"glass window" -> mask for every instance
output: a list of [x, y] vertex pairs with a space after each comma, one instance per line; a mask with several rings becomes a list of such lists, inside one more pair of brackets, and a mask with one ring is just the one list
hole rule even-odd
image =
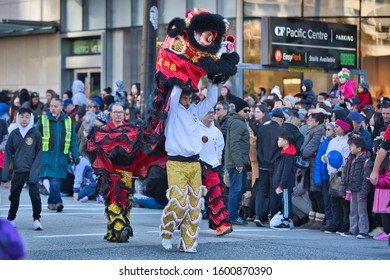
[[261, 26], [261, 19], [253, 19], [249, 20], [244, 20], [244, 31], [243, 38], [244, 36], [243, 60], [245, 63], [249, 63], [260, 64], [260, 52], [261, 54], [260, 48]]
[[361, 25], [361, 34], [362, 38], [361, 43], [361, 56], [362, 64], [361, 68], [367, 71], [367, 80], [370, 85], [370, 92], [375, 101], [380, 99], [382, 95], [388, 96], [390, 92], [390, 88], [388, 80], [389, 75], [390, 55], [390, 17], [386, 18], [362, 18]]
[[181, 18], [185, 18], [185, 14], [187, 10], [186, 3], [186, 1], [169, 0], [159, 1], [159, 23], [169, 23], [173, 18], [177, 17]]
[[[142, 26], [143, 24], [144, 6], [144, 1], [133, 0], [133, 14], [132, 12], [133, 20], [132, 25], [138, 26]], [[159, 5], [159, 10], [160, 10], [161, 10], [160, 6]], [[158, 16], [160, 17], [160, 11]], [[165, 2], [164, 0], [163, 2]]]
[[362, 32], [362, 43], [364, 46], [364, 50], [363, 56], [381, 56], [390, 55], [390, 18], [362, 18], [361, 24]]
[[389, 6], [390, 4], [390, 0], [375, 0], [377, 1], [369, 0], [362, 0], [362, 6], [361, 15], [364, 16], [390, 16], [390, 10]]
[[215, 13], [217, 12], [216, 5], [216, 0], [194, 0], [193, 3], [193, 7], [188, 7], [188, 9], [198, 8], [202, 8], [207, 10], [211, 12], [211, 13]]
[[66, 26], [64, 31], [81, 31], [82, 29], [82, 23], [83, 17], [82, 10], [82, 0], [67, 0], [65, 4], [65, 8], [66, 14], [65, 16]]
[[302, 0], [291, 0], [287, 1], [283, 0], [270, 1], [266, 0], [244, 0], [244, 17], [252, 17], [275, 16], [281, 17], [296, 16], [301, 16], [301, 6]]
[[359, 0], [303, 0], [304, 2], [303, 8], [304, 6], [303, 16], [307, 17], [332, 16], [359, 16]]
[[218, 13], [225, 17], [226, 18], [232, 18], [236, 17], [236, 11], [237, 9], [235, 0], [224, 0], [223, 2], [221, 1], [218, 2]]
[[127, 27], [131, 26], [131, 1], [125, 0], [117, 0], [113, 1], [110, 1], [110, 12], [109, 10], [110, 18], [110, 27], [114, 28], [119, 27]]
[[105, 10], [106, 12], [105, 0], [96, 0], [92, 1], [87, 1], [86, 14], [86, 24], [85, 29], [88, 30], [102, 29], [106, 27], [106, 23]]

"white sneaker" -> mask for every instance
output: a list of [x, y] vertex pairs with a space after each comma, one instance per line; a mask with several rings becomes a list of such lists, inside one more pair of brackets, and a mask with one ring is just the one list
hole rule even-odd
[[181, 252], [190, 253], [197, 253], [197, 248], [193, 247], [189, 249], [185, 250], [181, 247], [179, 247], [179, 251]]
[[168, 239], [162, 238], [162, 239], [161, 243], [165, 250], [171, 250], [172, 248], [172, 244], [170, 239]]
[[37, 218], [35, 221], [34, 219], [33, 226], [34, 230], [43, 230], [43, 228], [39, 220]]

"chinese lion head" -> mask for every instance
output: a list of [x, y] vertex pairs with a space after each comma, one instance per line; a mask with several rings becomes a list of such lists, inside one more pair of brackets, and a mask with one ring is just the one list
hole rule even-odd
[[[157, 60], [156, 71], [157, 87], [169, 87], [175, 84], [181, 86], [183, 91], [187, 91], [194, 92], [198, 90], [198, 83], [200, 78], [207, 75], [212, 82], [217, 84], [225, 81], [237, 72], [236, 64], [239, 62], [239, 56], [234, 50], [234, 36], [228, 36], [229, 24], [227, 20], [220, 15], [211, 13], [204, 9], [195, 9], [186, 13], [186, 19], [176, 18], [171, 20], [169, 24], [166, 38], [160, 49]], [[159, 80], [163, 75], [164, 79]]]

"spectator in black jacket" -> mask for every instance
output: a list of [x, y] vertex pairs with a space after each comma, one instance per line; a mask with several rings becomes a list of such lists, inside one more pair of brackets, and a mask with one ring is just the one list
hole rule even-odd
[[284, 119], [284, 113], [278, 109], [274, 111], [270, 122], [265, 123], [261, 126], [258, 127], [257, 136], [257, 150], [259, 166], [259, 174], [258, 187], [256, 193], [255, 208], [256, 216], [254, 221], [257, 227], [265, 226], [262, 221], [264, 213], [268, 213], [268, 209], [264, 207], [266, 198], [269, 197], [270, 202], [271, 216], [275, 215], [278, 210], [277, 196], [272, 186], [273, 171], [276, 158], [281, 154], [277, 142], [278, 137], [283, 130], [282, 126]]
[[279, 199], [282, 203], [281, 211], [283, 215], [283, 219], [281, 224], [275, 226], [272, 228], [279, 230], [289, 230], [290, 228], [289, 222], [292, 217], [292, 192], [295, 185], [295, 175], [294, 158], [296, 153], [296, 149], [292, 143], [294, 139], [292, 134], [287, 131], [283, 131], [278, 137], [277, 143], [279, 148], [281, 148], [281, 153], [277, 158], [275, 162], [274, 172], [273, 177], [273, 187], [276, 191], [277, 195], [282, 199]]
[[30, 109], [21, 107], [17, 115], [17, 122], [18, 128], [12, 131], [8, 139], [6, 146], [6, 152], [2, 180], [3, 183], [8, 181], [9, 173], [9, 166], [12, 161], [13, 165], [13, 173], [11, 181], [11, 190], [9, 198], [11, 203], [7, 219], [12, 222], [16, 218], [16, 214], [19, 206], [20, 195], [24, 184], [27, 182], [33, 210], [33, 226], [34, 230], [42, 230], [43, 228], [40, 222], [41, 206], [41, 200], [38, 185], [38, 179], [42, 153], [42, 141], [41, 134], [34, 128], [34, 117]]
[[307, 104], [308, 108], [310, 108], [310, 106], [314, 105], [317, 103], [317, 99], [316, 94], [313, 90], [313, 84], [312, 80], [308, 79], [306, 79], [302, 81], [302, 88], [301, 86], [302, 92], [302, 98], [300, 102]]

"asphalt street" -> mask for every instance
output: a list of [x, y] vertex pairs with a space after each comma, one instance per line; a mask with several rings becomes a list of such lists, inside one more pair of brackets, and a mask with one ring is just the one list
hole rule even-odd
[[[26, 260], [390, 260], [390, 248], [386, 241], [378, 241], [371, 239], [360, 239], [344, 237], [334, 234], [328, 234], [318, 231], [297, 228], [289, 231], [277, 231], [266, 227], [262, 228], [256, 227], [253, 222], [246, 226], [235, 226], [233, 233], [222, 237], [216, 237], [214, 231], [209, 230], [207, 220], [201, 220], [198, 253], [192, 254], [179, 252], [176, 245], [172, 251], [165, 251], [160, 244], [159, 227], [161, 215], [161, 210], [134, 208], [131, 213], [131, 223], [135, 235], [126, 243], [110, 243], [102, 239], [105, 233], [106, 221], [104, 214], [104, 205], [93, 201], [82, 203], [74, 200], [70, 197], [63, 197], [65, 207], [62, 213], [53, 212], [47, 209], [47, 196], [42, 196], [42, 216], [41, 220], [44, 230], [35, 232], [32, 227], [32, 212], [28, 192], [25, 188], [22, 193], [20, 206], [16, 220], [16, 226], [24, 240], [27, 252]], [[0, 217], [6, 218], [9, 205], [8, 196], [10, 191], [1, 187]], [[176, 231], [172, 243], [177, 245], [180, 232]]]

